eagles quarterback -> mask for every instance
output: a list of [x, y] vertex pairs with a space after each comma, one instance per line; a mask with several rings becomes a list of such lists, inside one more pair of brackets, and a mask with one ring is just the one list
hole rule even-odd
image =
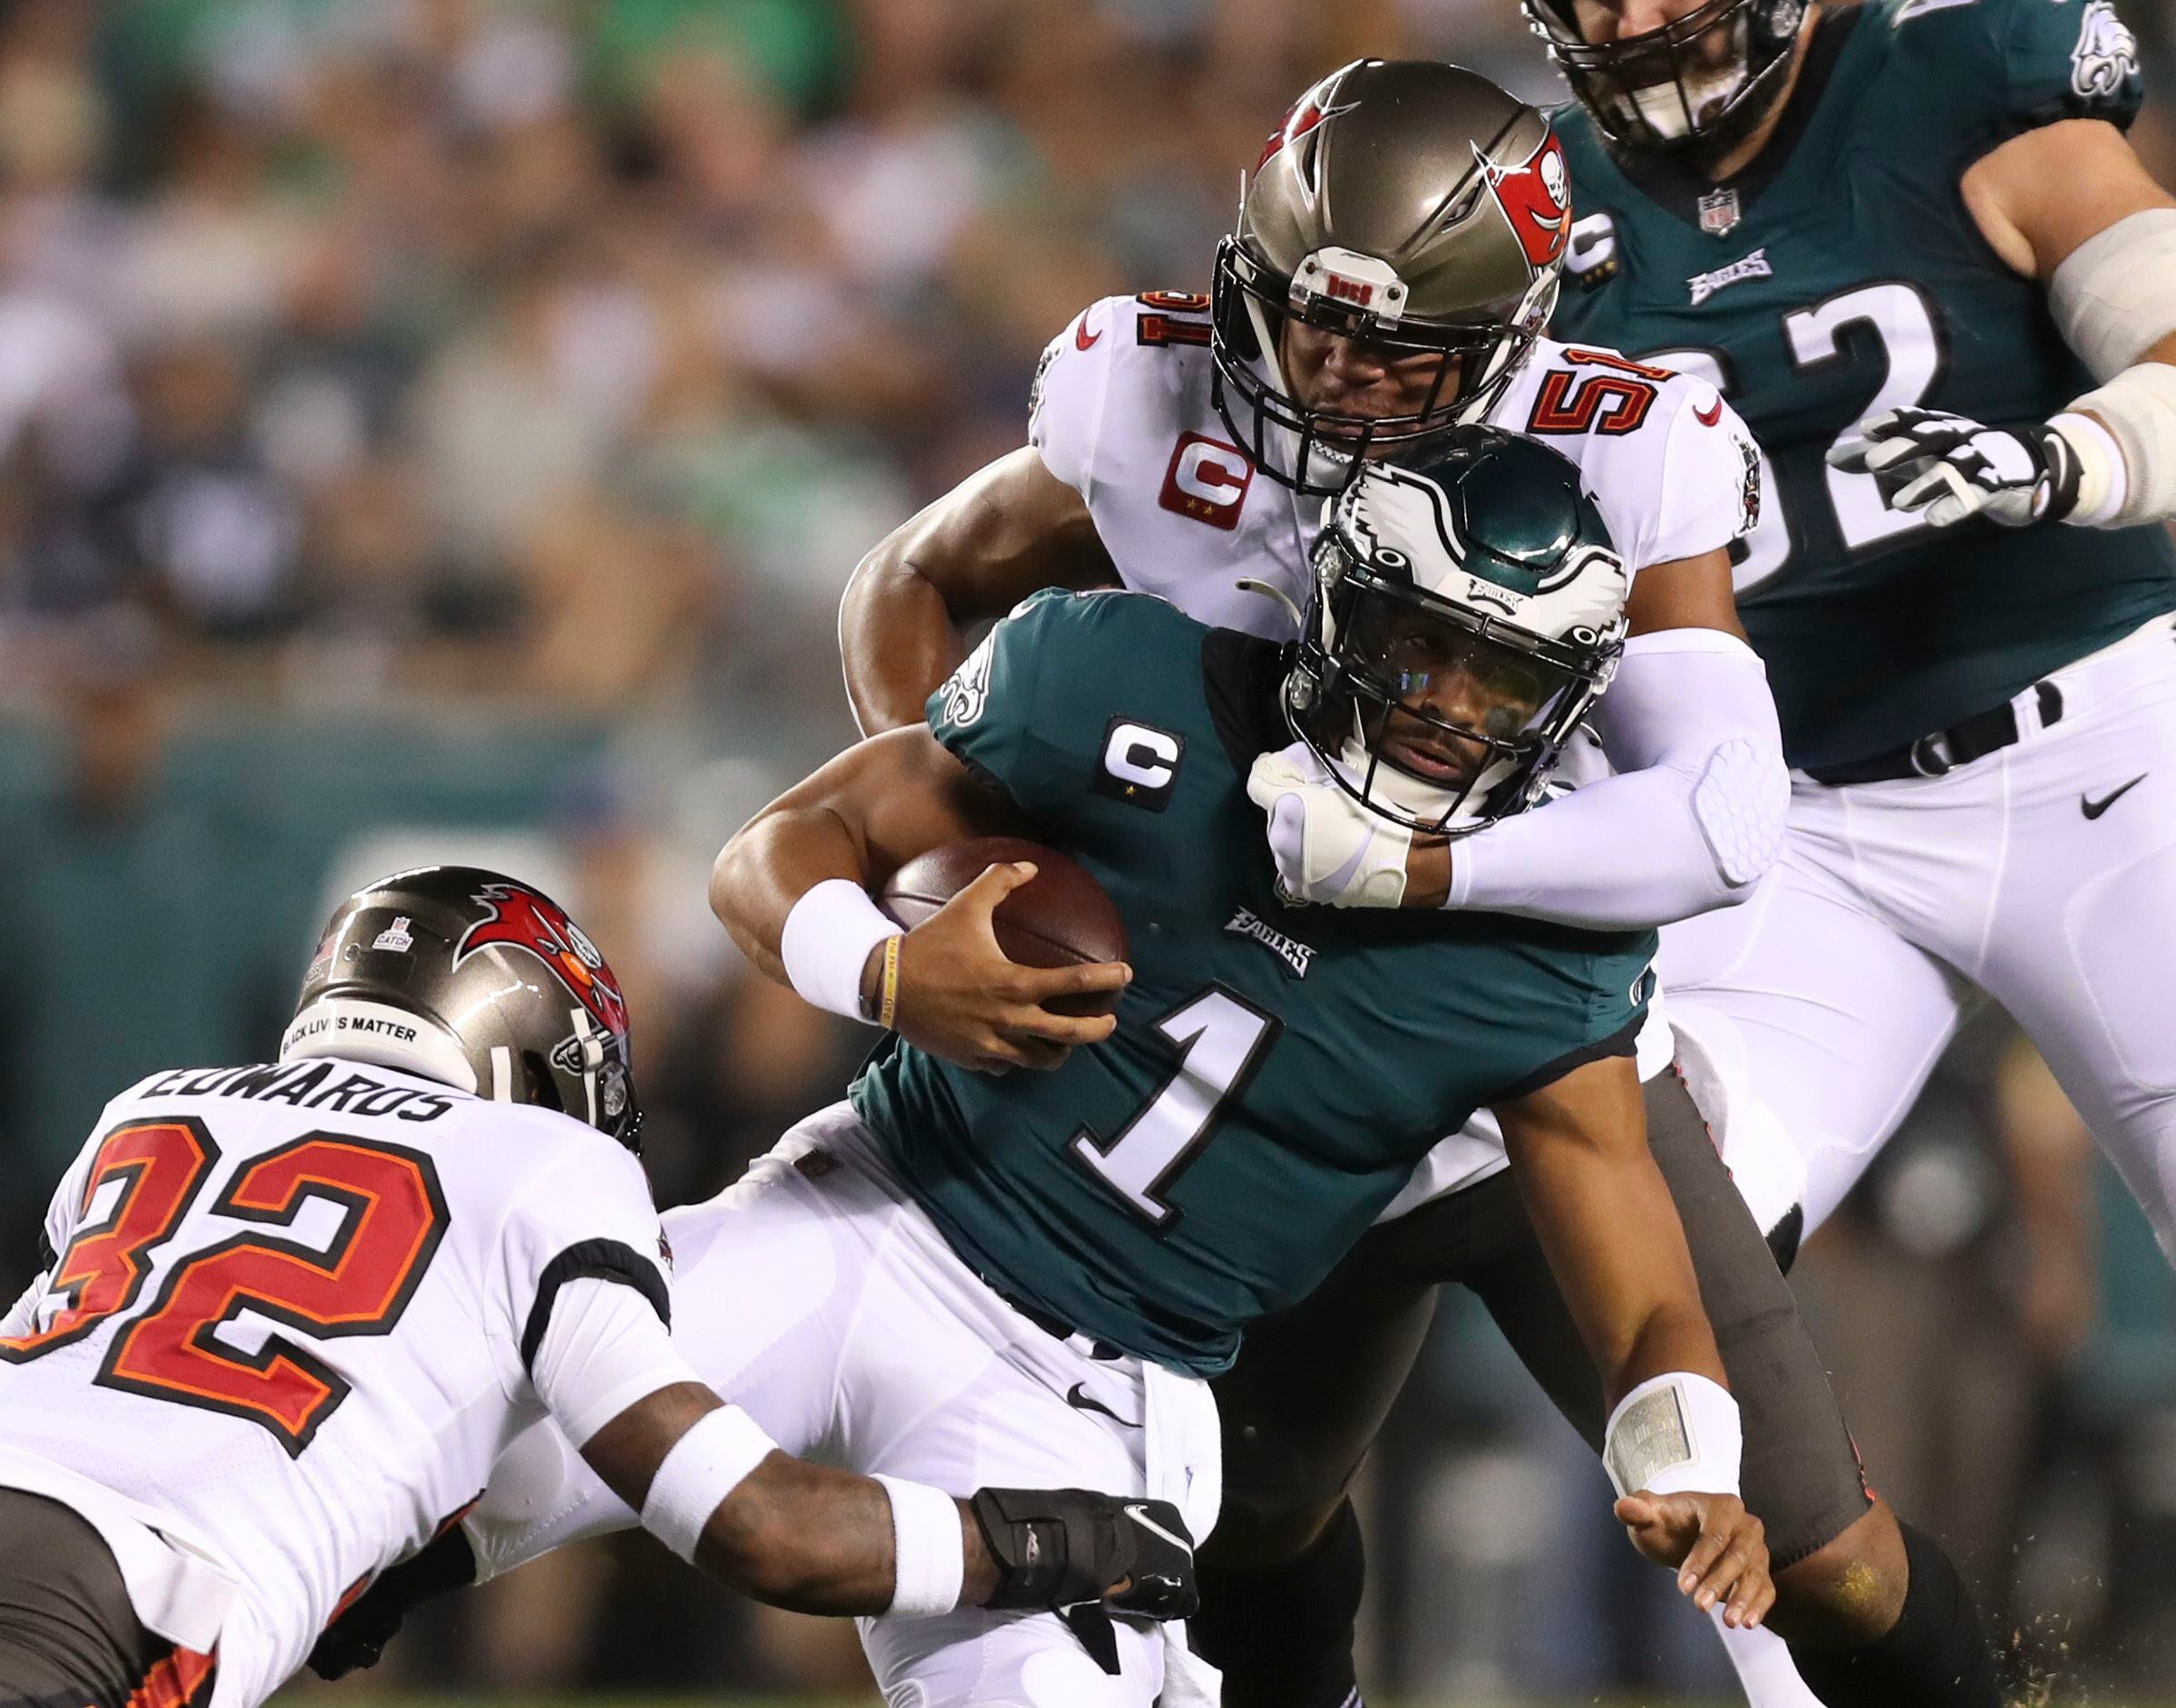
[[[1479, 1106], [1496, 1111], [1504, 1188], [1444, 1259], [1519, 1282], [1562, 1316], [1633, 1540], [1734, 1625], [1759, 1621], [1771, 1600], [1762, 1527], [1737, 1499], [1741, 1424], [1703, 1301], [1723, 1280], [1787, 1319], [1789, 1294], [1696, 1118], [1654, 1136], [1700, 1184], [1672, 1198], [1650, 1153], [1634, 1054], [1650, 986], [1651, 931], [1579, 929], [1490, 913], [1396, 915], [1299, 907], [1280, 894], [1250, 776], [1256, 759], [1297, 739], [1347, 776], [1360, 810], [1425, 823], [1468, 799], [1507, 815], [1538, 796], [1562, 745], [1617, 663], [1627, 575], [1569, 462], [1523, 439], [1471, 428], [1412, 469], [1372, 469], [1338, 503], [1298, 647], [1204, 626], [1141, 593], [1043, 591], [1005, 618], [929, 700], [927, 723], [865, 740], [777, 800], [726, 844], [713, 876], [712, 906], [760, 969], [821, 1005], [888, 1029], [845, 1103], [810, 1118], [718, 1199], [673, 1213], [675, 1344], [780, 1441], [834, 1463], [937, 1484], [1065, 1480], [1130, 1499], [1162, 1494], [1203, 1534], [1219, 1506], [1219, 1445], [1209, 1386], [1254, 1319], [1308, 1293], [1407, 1182], [1418, 1160]], [[869, 1621], [863, 1637], [885, 1699], [935, 1708], [1171, 1708], [1211, 1688], [1180, 1640], [1122, 1625], [966, 1611], [933, 1619]], [[995, 905], [1031, 874], [995, 864], [908, 932], [869, 894], [918, 854], [986, 834], [1028, 834], [1082, 864], [1126, 923], [1130, 961], [1036, 971], [1006, 960], [990, 925]], [[578, 1468], [572, 1484], [495, 1473], [480, 1550], [493, 1567], [634, 1516]], [[1116, 1015], [1054, 1013], [1053, 996], [1121, 990]], [[1824, 1390], [1827, 1432], [1848, 1464], [1848, 1440]]]
[[[1598, 346], [1542, 337], [1572, 219], [1557, 142], [1545, 120], [1473, 73], [1441, 64], [1360, 61], [1321, 80], [1287, 113], [1247, 183], [1239, 228], [1219, 250], [1213, 298], [1159, 292], [1093, 305], [1054, 340], [1035, 383], [1029, 445], [988, 467], [879, 546], [858, 569], [840, 614], [847, 684], [865, 729], [907, 725], [966, 651], [962, 630], [1040, 587], [1122, 584], [1161, 593], [1195, 616], [1269, 636], [1291, 635], [1321, 495], [1376, 458], [1476, 417], [1544, 442], [1576, 461], [1634, 576], [1625, 655], [1592, 721], [1617, 772], [1534, 811], [1460, 824], [1449, 841], [1356, 810], [1335, 766], [1300, 742], [1258, 760], [1254, 772], [1286, 890], [1318, 903], [1513, 912], [1586, 927], [1653, 926], [1744, 901], [1774, 859], [1789, 795], [1773, 699], [1731, 604], [1733, 547], [1760, 522], [1759, 455], [1714, 384]], [[1204, 1558], [1201, 1645], [1225, 1666], [1232, 1703], [1336, 1707], [1355, 1694], [1350, 1649], [1363, 1574], [1358, 1529], [1343, 1491], [1413, 1363], [1438, 1282], [1459, 1277], [1443, 1250], [1502, 1158], [1485, 1120], [1441, 1143], [1319, 1299], [1260, 1328], [1219, 1389], [1229, 1496], [1222, 1531]], [[1725, 1360], [1784, 1376], [1740, 1385], [1749, 1415], [1748, 1493], [1768, 1526], [1778, 1572], [1777, 1632], [1822, 1657], [1824, 1701], [1992, 1703], [1992, 1663], [1969, 1601], [1946, 1557], [1867, 1495], [1848, 1446], [1804, 1433], [1831, 1405], [1796, 1323], [1748, 1309], [1719, 1327]], [[1752, 1095], [1705, 1072], [1731, 1101], [1723, 1143], [1734, 1182], [1786, 1261], [1796, 1243], [1802, 1165]], [[1734, 1632], [1734, 1662], [1761, 1701], [1806, 1700], [1777, 1643]], [[1658, 1023], [1646, 1083], [1651, 1129], [1697, 1120]], [[1544, 1334], [1520, 1350], [1590, 1437], [1595, 1397], [1551, 1373], [1555, 1344]], [[1695, 1188], [1657, 1155], [1681, 1205]]]

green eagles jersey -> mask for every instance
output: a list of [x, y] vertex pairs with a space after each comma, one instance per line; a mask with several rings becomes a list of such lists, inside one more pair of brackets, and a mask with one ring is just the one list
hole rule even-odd
[[2093, 384], [2052, 324], [2042, 286], [2007, 269], [1984, 240], [1958, 193], [1962, 173], [2011, 134], [2066, 117], [2128, 123], [2141, 99], [2134, 47], [2106, 0], [1870, 0], [1824, 18], [1776, 137], [1745, 172], [1718, 187], [1657, 159], [1613, 159], [1582, 112], [1559, 113], [1578, 213], [1553, 336], [1616, 347], [1710, 379], [1741, 412], [1765, 453], [1760, 519], [1737, 575], [1743, 622], [1769, 669], [1792, 763], [1816, 767], [1864, 759], [2005, 701], [2044, 674], [2176, 607], [2176, 554], [2164, 529], [2003, 529], [1980, 521], [1941, 531], [1884, 509], [1871, 477], [1829, 470], [1823, 454], [1866, 414], [1915, 403], [2007, 426], [2043, 422]]
[[1273, 644], [1201, 626], [1151, 595], [1112, 591], [1037, 594], [1000, 624], [928, 705], [937, 739], [1012, 798], [1043, 840], [1076, 859], [1103, 884], [1128, 924], [1134, 972], [1113, 1038], [1049, 1073], [976, 1074], [889, 1040], [855, 1083], [853, 1101], [956, 1251], [1003, 1292], [1129, 1353], [1206, 1375], [1229, 1364], [1242, 1324], [1305, 1296], [1405, 1182], [1417, 1160], [1478, 1108], [1543, 1084], [1596, 1055], [1629, 1053], [1648, 991], [1651, 933], [1589, 934], [1505, 917], [1331, 910], [1280, 903], [1260, 813], [1244, 791], [1252, 759], [1287, 740], [1276, 710], [1282, 652]]

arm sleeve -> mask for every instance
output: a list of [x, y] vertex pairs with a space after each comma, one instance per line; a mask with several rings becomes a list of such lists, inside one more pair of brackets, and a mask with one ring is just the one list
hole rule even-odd
[[629, 1285], [597, 1275], [583, 1275], [561, 1286], [530, 1367], [531, 1383], [568, 1441], [578, 1449], [629, 1406], [666, 1386], [701, 1380], [675, 1348], [652, 1301]]
[[1089, 499], [1108, 385], [1116, 315], [1109, 300], [1092, 305], [1052, 340], [1040, 359], [1029, 397], [1029, 440], [1054, 475]]
[[1761, 661], [1743, 642], [1715, 629], [1663, 630], [1630, 640], [1616, 678], [1595, 709], [1594, 721], [1617, 772], [1457, 842], [1452, 851], [1452, 907], [1515, 914], [1591, 928], [1647, 929], [1742, 900], [1779, 854], [1790, 791], [1776, 713]]

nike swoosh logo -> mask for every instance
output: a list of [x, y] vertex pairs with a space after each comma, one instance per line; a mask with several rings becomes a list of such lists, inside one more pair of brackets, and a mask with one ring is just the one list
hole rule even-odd
[[1076, 325], [1075, 335], [1075, 344], [1078, 350], [1085, 352], [1100, 342], [1103, 333], [1091, 334], [1088, 330], [1085, 313]]
[[1164, 1528], [1148, 1517], [1145, 1507], [1138, 1503], [1127, 1503], [1122, 1509], [1139, 1526], [1165, 1540], [1189, 1556], [1193, 1552], [1191, 1544], [1183, 1538]]
[[1139, 1423], [1124, 1419], [1088, 1393], [1083, 1383], [1075, 1383], [1065, 1395], [1067, 1404], [1075, 1409], [1102, 1413], [1125, 1427], [1135, 1428], [1141, 1427]]
[[2097, 801], [2081, 795], [2081, 811], [2087, 820], [2095, 820], [2126, 793], [2143, 781], [2148, 773], [2142, 773]]
[[1704, 410], [1695, 406], [1694, 412], [1695, 417], [1702, 425], [1711, 427], [1716, 425], [1720, 419], [1722, 409], [1722, 401], [1718, 395], [1710, 408]]

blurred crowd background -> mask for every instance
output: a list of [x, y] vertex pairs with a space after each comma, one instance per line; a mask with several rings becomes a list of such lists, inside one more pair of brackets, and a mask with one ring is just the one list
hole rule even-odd
[[[704, 1197], [842, 1082], [863, 1040], [743, 973], [701, 899], [711, 853], [763, 798], [851, 737], [832, 638], [837, 597], [860, 554], [921, 504], [1023, 438], [1027, 383], [1043, 344], [1092, 298], [1118, 290], [1201, 288], [1243, 165], [1304, 83], [1360, 52], [1453, 57], [1545, 102], [1562, 94], [1508, 0], [13, 0], [0, 5], [0, 1014], [1, 1238], [26, 1273], [49, 1186], [111, 1093], [153, 1068], [269, 1054], [323, 913], [354, 882], [416, 858], [471, 858], [529, 875], [571, 905], [627, 985], [660, 1198]], [[1884, 1492], [1950, 1542], [2057, 1692], [2176, 1684], [2176, 1288], [2038, 1063], [1994, 1016], [1968, 1032], [1902, 1140], [1802, 1266], [1802, 1289]], [[1410, 1697], [1723, 1690], [1712, 1642], [1612, 1531], [1598, 1473], [1475, 1317], [1455, 1300], [1365, 1488], [1376, 1582], [1365, 1634], [1374, 1679]], [[403, 1688], [866, 1690], [850, 1632], [729, 1604], [639, 1539], [570, 1553], [424, 1620], [383, 1677]], [[2176, 180], [2176, 18], [2165, 0], [2120, 0], [2155, 81], [2138, 142], [2166, 183]]]

